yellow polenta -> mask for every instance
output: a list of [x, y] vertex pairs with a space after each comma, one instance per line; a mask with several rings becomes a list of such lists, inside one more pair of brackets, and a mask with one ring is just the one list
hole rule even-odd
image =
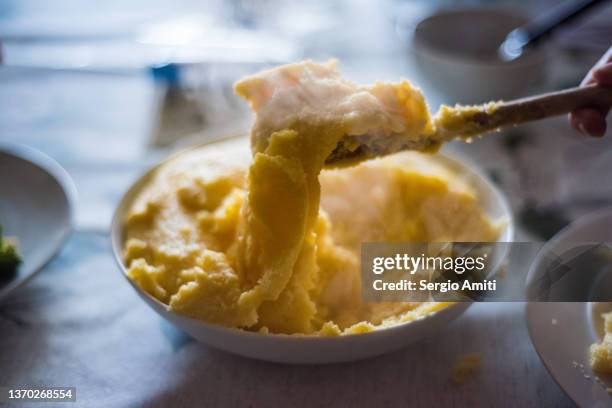
[[432, 124], [422, 94], [408, 83], [358, 86], [340, 77], [333, 64], [321, 65], [307, 62], [280, 67], [238, 82], [236, 91], [250, 102], [257, 115], [251, 138], [252, 154], [241, 144], [227, 150], [206, 147], [180, 155], [162, 166], [137, 198], [126, 221], [125, 259], [129, 275], [142, 289], [168, 305], [170, 310], [210, 323], [274, 333], [334, 335], [365, 332], [418, 318], [448, 305], [444, 303], [367, 303], [361, 297], [359, 262], [360, 243], [376, 241], [492, 241], [499, 233], [479, 207], [470, 187], [432, 158], [412, 151], [342, 169], [323, 170], [325, 159], [341, 140], [373, 143], [388, 136], [408, 138], [428, 130]]
[[591, 366], [595, 371], [608, 373], [612, 373], [612, 312], [603, 314], [602, 318], [604, 319], [604, 337], [601, 342], [591, 345], [590, 350], [590, 362]]

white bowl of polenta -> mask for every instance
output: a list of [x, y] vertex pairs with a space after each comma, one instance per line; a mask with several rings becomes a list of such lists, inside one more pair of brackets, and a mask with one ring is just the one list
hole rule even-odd
[[[308, 181], [291, 179], [299, 173], [273, 173], [293, 163], [286, 162], [276, 167], [258, 155], [252, 158], [247, 138], [236, 138], [201, 146], [175, 154], [143, 175], [126, 193], [115, 212], [111, 232], [113, 251], [123, 274], [141, 298], [161, 316], [206, 345], [247, 357], [282, 363], [317, 364], [357, 360], [394, 351], [439, 331], [468, 308], [470, 302], [368, 302], [361, 296], [360, 249], [362, 242], [511, 241], [513, 236], [511, 212], [503, 195], [479, 170], [446, 155], [404, 152], [350, 167], [322, 171], [307, 189]], [[285, 237], [280, 244], [266, 242], [268, 234]], [[278, 177], [287, 177], [287, 187], [279, 190]], [[275, 184], [265, 181], [275, 176]]]

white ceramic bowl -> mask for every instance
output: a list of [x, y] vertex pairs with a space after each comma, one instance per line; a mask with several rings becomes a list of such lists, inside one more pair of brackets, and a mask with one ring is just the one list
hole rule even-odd
[[495, 100], [506, 100], [521, 95], [545, 74], [545, 53], [540, 50], [528, 53], [511, 62], [505, 62], [497, 58], [496, 50], [508, 33], [526, 21], [522, 16], [512, 13], [486, 9], [465, 9], [440, 11], [422, 20], [406, 33], [423, 81], [438, 93], [445, 103], [475, 104]]
[[[415, 321], [368, 333], [334, 337], [296, 336], [282, 335], [263, 335], [259, 333], [224, 327], [185, 317], [168, 310], [167, 306], [149, 295], [128, 278], [123, 260], [123, 224], [127, 213], [134, 199], [148, 182], [163, 162], [150, 170], [130, 188], [121, 201], [114, 215], [111, 231], [112, 248], [122, 273], [141, 298], [161, 316], [200, 341], [216, 348], [244, 356], [262, 360], [285, 363], [312, 364], [342, 362], [366, 358], [397, 350], [440, 330], [457, 317], [469, 307], [469, 302], [457, 303]], [[512, 217], [506, 200], [496, 187], [492, 184], [478, 171], [454, 159], [439, 154], [436, 158], [464, 175], [475, 188], [481, 199], [481, 204], [492, 218], [497, 219], [504, 218], [508, 221], [500, 237], [500, 242], [511, 242], [513, 235]], [[234, 145], [246, 146], [248, 141], [244, 138], [210, 144], [200, 148], [213, 150], [217, 154], [224, 149], [232, 150]], [[189, 151], [172, 156], [168, 161]]]
[[69, 237], [73, 227], [76, 190], [71, 179], [64, 169], [54, 160], [42, 153], [26, 146], [2, 143], [0, 147], [0, 221], [5, 235], [16, 237], [23, 262], [18, 268], [16, 276], [9, 281], [0, 283], [0, 300], [4, 299], [37, 274], [58, 252]]
[[[563, 390], [574, 400], [578, 406], [589, 407], [610, 406], [610, 395], [607, 390], [612, 384], [612, 374], [603, 374], [592, 371], [589, 363], [588, 352], [590, 345], [600, 341], [603, 336], [603, 321], [601, 314], [612, 310], [612, 303], [572, 302], [529, 302], [526, 307], [526, 315], [530, 337], [539, 356], [550, 373]], [[580, 218], [555, 235], [542, 249], [534, 261], [527, 277], [528, 284], [538, 279], [548, 268], [548, 262], [544, 254], [553, 253], [560, 254], [583, 243], [612, 243], [612, 208], [605, 208]], [[595, 295], [601, 291], [601, 287], [589, 291]], [[608, 299], [612, 296], [608, 291]], [[598, 281], [592, 281], [594, 286]]]

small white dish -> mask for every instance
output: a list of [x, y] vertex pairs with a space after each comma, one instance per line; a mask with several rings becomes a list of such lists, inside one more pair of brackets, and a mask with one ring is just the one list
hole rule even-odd
[[[236, 354], [257, 359], [275, 362], [301, 364], [314, 364], [344, 362], [366, 358], [398, 350], [414, 342], [439, 331], [459, 316], [470, 306], [469, 302], [458, 303], [414, 321], [368, 333], [334, 337], [327, 337], [271, 334], [267, 335], [231, 328], [224, 327], [185, 317], [168, 310], [167, 306], [150, 296], [128, 278], [123, 260], [123, 223], [134, 199], [148, 182], [160, 166], [182, 154], [189, 154], [190, 150], [180, 152], [151, 169], [136, 182], [123, 197], [116, 210], [111, 228], [111, 241], [116, 260], [123, 275], [142, 299], [162, 317], [203, 343]], [[464, 174], [468, 182], [475, 187], [481, 199], [481, 205], [493, 219], [506, 219], [507, 223], [500, 237], [500, 242], [511, 242], [513, 237], [513, 227], [511, 214], [505, 198], [491, 182], [480, 172], [459, 161], [443, 155], [435, 156], [445, 164]], [[237, 148], [248, 149], [248, 142], [246, 138], [239, 138], [207, 145], [198, 148], [210, 148], [210, 154], [217, 156], [225, 154], [229, 160], [244, 157]], [[500, 252], [500, 257], [506, 256]]]
[[530, 52], [513, 61], [507, 62], [498, 58], [497, 49], [509, 32], [526, 22], [525, 18], [515, 13], [485, 8], [468, 8], [464, 9], [441, 10], [427, 17], [403, 34], [408, 40], [423, 81], [428, 84], [442, 96], [444, 103], [461, 103], [465, 104], [482, 103], [492, 100], [508, 99], [519, 96], [546, 73], [545, 53], [541, 50]]
[[0, 285], [0, 300], [6, 297], [30, 279], [47, 264], [59, 250], [67, 239], [72, 229], [76, 190], [70, 177], [57, 162], [40, 152], [24, 146], [8, 144], [0, 144], [0, 224], [3, 228], [3, 235], [17, 237], [18, 247], [23, 262], [18, 268], [16, 276], [9, 281]]
[[[526, 318], [531, 339], [538, 354], [551, 375], [564, 391], [580, 406], [598, 407], [611, 406], [612, 396], [605, 390], [612, 386], [612, 375], [592, 372], [589, 362], [589, 348], [592, 344], [600, 341], [603, 333], [601, 314], [612, 310], [612, 304], [583, 302], [559, 302], [543, 303], [534, 302], [526, 304]], [[551, 250], [560, 254], [577, 243], [597, 242], [612, 242], [612, 208], [607, 208], [581, 218], [564, 229], [542, 248], [541, 255]], [[544, 257], [537, 256], [527, 277], [529, 283], [537, 278], [543, 267]]]

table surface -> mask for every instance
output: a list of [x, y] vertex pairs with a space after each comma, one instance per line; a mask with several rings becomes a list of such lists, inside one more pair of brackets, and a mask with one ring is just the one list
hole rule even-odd
[[[59, 255], [34, 280], [0, 304], [0, 386], [48, 385], [77, 387], [77, 405], [88, 406], [334, 406], [338, 405], [367, 406], [573, 406], [571, 402], [546, 371], [533, 348], [526, 329], [523, 303], [476, 304], [441, 333], [392, 354], [353, 363], [312, 366], [300, 366], [265, 363], [235, 356], [201, 345], [161, 319], [136, 296], [119, 272], [112, 257], [108, 233], [111, 214], [123, 192], [149, 166], [169, 152], [147, 149], [156, 110], [156, 91], [147, 72], [116, 75], [2, 68], [0, 72], [0, 141], [13, 141], [36, 147], [59, 161], [74, 179], [79, 193], [75, 231]], [[610, 140], [594, 142], [574, 136], [564, 120], [550, 120], [469, 145], [452, 145], [450, 149], [483, 167], [507, 194], [517, 217], [520, 239], [532, 240], [589, 211], [612, 201], [612, 187], [605, 176], [610, 173]], [[356, 80], [410, 76], [411, 64], [398, 56], [391, 58], [346, 59], [342, 67]], [[450, 370], [457, 358], [472, 351], [482, 353], [482, 367], [476, 375], [460, 386], [449, 382]], [[527, 203], [536, 203], [547, 210], [553, 224], [539, 229], [530, 221]], [[561, 207], [564, 220], [554, 218]]]
[[[478, 304], [434, 338], [429, 338], [392, 354], [352, 363], [311, 366], [286, 365], [261, 362], [231, 355], [200, 344], [161, 319], [139, 299], [118, 271], [111, 256], [108, 238], [103, 234], [76, 232], [63, 252], [39, 277], [4, 304], [0, 310], [0, 348], [0, 384], [73, 386], [77, 388], [77, 401], [86, 406], [122, 407], [127, 406], [378, 406], [572, 406], [571, 402], [546, 372], [530, 343], [523, 315], [524, 304]], [[459, 386], [449, 382], [450, 371], [457, 357], [469, 352], [482, 352], [482, 368], [474, 378]]]

